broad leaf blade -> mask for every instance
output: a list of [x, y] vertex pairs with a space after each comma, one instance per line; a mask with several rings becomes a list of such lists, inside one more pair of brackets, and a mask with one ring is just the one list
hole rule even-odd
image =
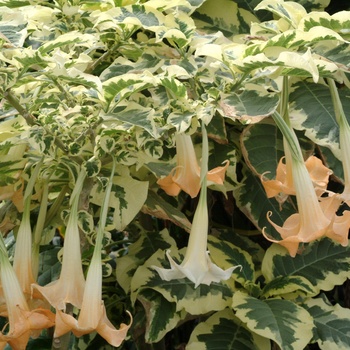
[[232, 302], [232, 306], [235, 311], [238, 318], [245, 323], [250, 330], [262, 336], [273, 340], [284, 350], [298, 350], [302, 349], [308, 344], [312, 337], [313, 320], [309, 313], [303, 308], [293, 302], [281, 299], [276, 299], [260, 300], [247, 295], [240, 292], [236, 292], [233, 297]]
[[308, 299], [303, 305], [309, 313], [313, 316], [315, 325], [314, 334], [314, 341], [316, 341], [322, 350], [332, 350], [336, 348], [340, 350], [346, 350], [349, 348], [350, 340], [350, 311], [348, 308], [344, 308], [337, 304], [333, 306], [324, 298]]
[[313, 242], [306, 246], [302, 254], [298, 255], [294, 258], [291, 257], [286, 249], [274, 243], [266, 252], [262, 266], [262, 272], [267, 282], [269, 282], [278, 277], [283, 276], [301, 276], [305, 278], [314, 286], [316, 293], [322, 290], [327, 291], [333, 289], [334, 286], [342, 284], [346, 279], [350, 277], [350, 247], [344, 247], [327, 238]]
[[240, 320], [236, 317], [231, 309], [225, 309], [214, 314], [205, 321], [198, 324], [192, 333], [186, 348], [188, 350], [205, 350], [209, 349], [242, 350], [270, 350], [270, 341], [266, 338], [260, 336], [253, 332], [250, 332]]

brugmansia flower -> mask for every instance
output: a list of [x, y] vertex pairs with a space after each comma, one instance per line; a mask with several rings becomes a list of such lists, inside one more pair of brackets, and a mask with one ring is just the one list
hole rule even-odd
[[71, 331], [78, 337], [95, 331], [101, 335], [107, 342], [113, 346], [118, 347], [126, 337], [128, 329], [130, 328], [131, 324], [127, 325], [123, 323], [121, 324], [119, 329], [116, 329], [107, 317], [105, 307], [102, 298], [102, 272], [101, 253], [100, 249], [95, 247], [95, 250], [88, 271], [82, 304], [78, 319], [76, 319], [72, 316], [61, 311], [62, 310], [57, 310], [55, 337], [58, 337], [70, 331]]
[[71, 196], [71, 208], [67, 225], [64, 243], [62, 265], [61, 271], [59, 279], [45, 286], [40, 286], [34, 283], [32, 286], [34, 290], [38, 290], [53, 307], [59, 310], [66, 310], [66, 304], [71, 304], [79, 308], [81, 307], [85, 284], [85, 279], [83, 273], [81, 261], [80, 238], [78, 224], [78, 209], [79, 195], [81, 191], [86, 174], [84, 169], [82, 169], [79, 175], [73, 192]]
[[57, 315], [56, 320], [55, 337], [58, 337], [70, 331], [72, 331], [78, 337], [95, 331], [101, 335], [105, 340], [113, 346], [118, 347], [126, 337], [128, 330], [132, 324], [126, 325], [123, 322], [118, 330], [114, 327], [107, 317], [105, 307], [102, 298], [102, 264], [101, 257], [102, 243], [108, 210], [108, 206], [115, 168], [115, 162], [114, 160], [110, 179], [106, 190], [105, 199], [101, 208], [101, 216], [93, 256], [89, 268], [86, 281], [80, 313], [77, 319], [70, 315], [65, 313], [60, 310], [56, 310]]
[[[270, 218], [272, 213], [268, 212], [267, 217], [272, 226], [280, 233], [282, 240], [274, 240], [266, 235], [266, 228], [263, 229], [263, 233], [266, 238], [272, 242], [277, 243], [285, 247], [293, 258], [299, 249], [299, 243], [307, 243], [324, 237], [328, 237], [337, 241], [344, 245], [347, 240], [348, 232], [350, 225], [350, 216], [347, 212], [342, 216], [337, 216], [336, 213], [339, 207], [341, 201], [336, 199], [336, 197], [322, 198], [320, 202], [316, 193], [314, 186], [302, 157], [299, 145], [292, 130], [287, 129], [281, 124], [282, 129], [289, 137], [289, 142], [285, 142], [286, 159], [291, 162], [291, 171], [298, 208], [298, 213], [292, 215], [284, 222], [283, 226], [276, 225]], [[294, 152], [292, 156], [292, 148]]]
[[211, 261], [207, 248], [208, 226], [207, 192], [206, 177], [208, 154], [208, 148], [205, 128], [203, 126], [203, 144], [202, 171], [202, 185], [198, 204], [194, 216], [188, 244], [184, 259], [181, 264], [177, 264], [170, 256], [170, 251], [167, 251], [166, 254], [169, 260], [171, 267], [170, 269], [161, 268], [156, 266], [152, 266], [159, 274], [162, 279], [167, 281], [175, 279], [180, 279], [186, 277], [192, 281], [196, 287], [200, 284], [204, 284], [209, 285], [213, 282], [218, 282], [229, 279], [234, 269], [238, 266], [223, 270]]
[[4, 333], [4, 329], [0, 334], [0, 349], [4, 349], [7, 343], [9, 344], [13, 350], [24, 350], [29, 340], [30, 336], [37, 336], [40, 331], [53, 326], [55, 316], [49, 310], [37, 308], [39, 309], [30, 310], [25, 297], [22, 291], [15, 272], [8, 259], [4, 242], [1, 237], [0, 242], [0, 273], [3, 293], [7, 308], [7, 315], [9, 322], [7, 335]]
[[[201, 170], [198, 164], [194, 148], [191, 137], [185, 134], [176, 134], [176, 152], [177, 150], [176, 159], [177, 165], [168, 176], [160, 179], [157, 182], [162, 189], [169, 195], [174, 196], [178, 195], [182, 189], [193, 198], [198, 195], [200, 188], [200, 176]], [[207, 180], [217, 184], [223, 184], [226, 170], [229, 164], [227, 160], [225, 165], [221, 167], [217, 167], [208, 172], [207, 173]]]
[[[292, 171], [290, 166], [291, 162], [291, 154], [281, 158], [278, 165], [276, 173], [276, 178], [268, 181], [262, 173], [261, 180], [268, 198], [277, 197], [282, 204], [289, 195], [295, 195], [295, 190], [293, 182]], [[305, 165], [318, 196], [321, 196], [326, 190], [328, 183], [329, 177], [332, 173], [330, 169], [323, 165], [322, 161], [318, 158], [314, 156], [310, 156], [305, 162]], [[284, 148], [287, 149], [286, 145]]]

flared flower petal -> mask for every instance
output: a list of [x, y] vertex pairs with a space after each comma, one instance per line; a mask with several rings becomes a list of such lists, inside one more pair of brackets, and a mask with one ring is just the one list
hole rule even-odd
[[272, 239], [267, 236], [264, 228], [263, 233], [267, 239], [273, 242], [278, 243], [287, 248], [291, 256], [295, 256], [297, 252], [299, 243], [304, 243], [313, 241], [325, 236], [332, 224], [332, 218], [328, 218], [323, 211], [318, 200], [314, 187], [306, 167], [304, 163], [300, 161], [292, 160], [292, 171], [295, 190], [296, 194], [299, 213], [293, 214], [284, 222], [283, 226], [280, 226], [272, 222], [270, 218], [271, 212], [267, 213], [267, 218], [274, 228], [280, 233], [282, 240], [278, 241]]
[[335, 194], [325, 198], [321, 198], [321, 207], [327, 218], [331, 219], [331, 224], [328, 229], [325, 236], [339, 243], [343, 246], [348, 246], [348, 239], [350, 224], [350, 211], [345, 210], [342, 215], [336, 215], [339, 207], [342, 203], [343, 199], [341, 194]]
[[0, 271], [1, 281], [3, 288], [3, 292], [7, 308], [7, 315], [9, 322], [8, 331], [5, 335], [4, 331], [0, 333], [0, 349], [4, 348], [6, 344], [10, 345], [13, 350], [24, 350], [30, 337], [31, 336], [35, 337], [39, 335], [42, 330], [53, 326], [54, 324], [55, 315], [51, 311], [44, 309], [37, 308], [39, 309], [30, 310], [25, 297], [23, 293], [15, 272], [8, 259], [5, 246], [1, 240], [0, 257]]
[[[157, 181], [158, 185], [169, 195], [174, 196], [178, 195], [182, 189], [193, 198], [198, 195], [200, 188], [200, 173], [201, 171], [197, 161], [194, 148], [191, 137], [189, 135], [181, 134], [176, 134], [176, 147], [177, 153], [176, 157], [177, 165], [168, 176], [162, 178]], [[225, 166], [217, 167], [208, 172], [207, 178], [210, 183], [223, 184], [226, 170], [230, 162], [226, 161]]]
[[[77, 320], [72, 316], [57, 309], [57, 314], [55, 332], [55, 337], [58, 337], [70, 331], [78, 337], [96, 331], [113, 346], [119, 346], [125, 338], [132, 322], [130, 321], [129, 325], [122, 323], [118, 329], [115, 328], [107, 318], [105, 307], [102, 298], [101, 287], [102, 289], [102, 266], [100, 257], [94, 254], [88, 272], [82, 305], [78, 318]], [[132, 319], [130, 312], [129, 315], [132, 321]]]
[[[292, 176], [288, 175], [287, 165], [283, 161], [285, 157], [282, 157], [278, 165], [276, 173], [276, 178], [268, 181], [262, 173], [261, 180], [265, 190], [268, 198], [277, 197], [281, 200], [278, 200], [283, 203], [289, 195], [296, 195]], [[305, 165], [316, 192], [319, 197], [326, 191], [329, 179], [329, 176], [333, 173], [330, 169], [323, 165], [322, 161], [318, 158], [314, 156], [310, 156], [305, 162]]]

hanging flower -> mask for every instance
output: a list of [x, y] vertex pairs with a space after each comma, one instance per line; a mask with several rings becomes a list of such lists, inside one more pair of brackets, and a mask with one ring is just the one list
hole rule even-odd
[[107, 342], [113, 346], [118, 347], [123, 342], [132, 323], [132, 318], [130, 313], [128, 312], [131, 319], [129, 325], [122, 323], [119, 329], [116, 329], [106, 316], [106, 311], [102, 297], [102, 263], [101, 258], [102, 244], [108, 211], [108, 207], [115, 169], [115, 162], [113, 159], [113, 165], [108, 185], [105, 194], [105, 198], [101, 208], [101, 214], [99, 228], [97, 233], [96, 242], [93, 255], [88, 272], [80, 311], [77, 319], [70, 315], [65, 313], [60, 310], [56, 310], [57, 315], [56, 320], [55, 337], [59, 337], [67, 332], [71, 331], [78, 337], [95, 331], [101, 335]]
[[8, 343], [13, 350], [22, 350], [26, 348], [30, 336], [36, 337], [40, 334], [41, 330], [54, 326], [54, 315], [50, 310], [38, 308], [33, 310], [30, 310], [15, 273], [8, 259], [6, 248], [2, 239], [0, 241], [0, 274], [4, 298], [6, 302], [7, 311], [7, 315], [9, 322], [8, 331], [6, 335], [3, 330], [0, 334], [0, 349], [3, 349]]
[[[177, 165], [170, 173], [169, 175], [156, 181], [158, 184], [168, 195], [175, 196], [179, 194], [182, 189], [193, 198], [198, 195], [200, 188], [200, 174], [201, 170], [198, 164], [194, 148], [191, 137], [185, 134], [176, 134], [176, 144], [177, 156], [176, 154]], [[223, 184], [226, 170], [230, 162], [226, 161], [225, 165], [221, 167], [217, 167], [208, 172], [207, 173], [207, 181], [218, 184]]]
[[[78, 337], [95, 331], [101, 335], [107, 342], [113, 346], [118, 347], [126, 337], [132, 321], [127, 325], [123, 323], [120, 325], [119, 329], [116, 329], [106, 316], [106, 311], [102, 297], [102, 268], [101, 257], [95, 247], [96, 255], [94, 251], [87, 276], [85, 289], [81, 309], [77, 320], [72, 316], [61, 311], [62, 310], [56, 310], [57, 314], [55, 332], [54, 336], [58, 337], [70, 331]], [[131, 319], [132, 320], [131, 314], [128, 312]]]
[[[283, 203], [287, 199], [288, 195], [295, 195], [295, 190], [291, 174], [292, 172], [287, 163], [291, 162], [290, 157], [285, 156], [280, 159], [276, 173], [276, 178], [272, 180], [267, 180], [264, 175], [264, 174], [260, 177], [268, 198], [277, 197], [278, 202]], [[326, 191], [328, 183], [329, 177], [332, 173], [330, 169], [323, 165], [322, 161], [318, 158], [314, 156], [310, 156], [305, 162], [305, 165], [318, 196], [320, 196]]]
[[309, 176], [309, 173], [304, 163], [298, 160], [292, 159], [292, 172], [298, 207], [299, 212], [290, 216], [284, 223], [282, 227], [274, 223], [270, 218], [271, 212], [267, 213], [267, 218], [274, 228], [280, 233], [282, 240], [274, 240], [266, 235], [266, 228], [263, 229], [264, 236], [270, 241], [284, 246], [293, 258], [299, 250], [299, 243], [307, 243], [324, 237], [328, 237], [337, 241], [344, 245], [347, 241], [347, 237], [350, 224], [350, 216], [348, 212], [341, 216], [337, 216], [336, 213], [342, 201], [332, 196], [318, 200], [313, 184]]
[[84, 170], [81, 170], [73, 193], [71, 197], [71, 207], [64, 241], [62, 265], [61, 271], [59, 279], [45, 286], [40, 286], [36, 284], [32, 285], [33, 291], [38, 290], [52, 306], [59, 310], [66, 310], [66, 304], [71, 304], [79, 308], [81, 307], [85, 285], [85, 280], [82, 268], [79, 231], [78, 224], [78, 209], [79, 195], [81, 191], [86, 174]]
[[175, 279], [180, 279], [186, 277], [194, 283], [196, 288], [200, 284], [204, 284], [209, 285], [213, 282], [218, 282], [229, 279], [234, 269], [241, 266], [232, 267], [228, 269], [224, 270], [219, 267], [211, 261], [207, 249], [208, 227], [207, 190], [206, 177], [208, 156], [206, 132], [203, 126], [203, 141], [202, 172], [199, 176], [198, 181], [202, 178], [202, 182], [200, 195], [198, 205], [195, 212], [191, 229], [188, 245], [183, 262], [179, 265], [171, 258], [169, 250], [166, 254], [171, 265], [170, 269], [161, 268], [156, 266], [152, 266], [158, 273], [162, 279], [167, 281]]

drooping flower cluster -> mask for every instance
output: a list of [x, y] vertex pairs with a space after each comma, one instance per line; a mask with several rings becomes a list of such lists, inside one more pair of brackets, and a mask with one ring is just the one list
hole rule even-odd
[[[348, 245], [348, 236], [350, 225], [350, 212], [346, 211], [341, 215], [337, 215], [337, 212], [344, 199], [344, 195], [339, 195], [327, 190], [328, 178], [331, 173], [317, 158], [312, 156], [304, 162], [302, 158], [299, 144], [295, 141], [293, 145], [297, 150], [297, 155], [292, 153], [291, 144], [284, 139], [285, 159], [285, 164], [280, 161], [276, 173], [277, 175], [276, 180], [262, 181], [268, 197], [280, 196], [280, 192], [284, 195], [295, 195], [298, 207], [298, 213], [293, 214], [286, 220], [282, 226], [277, 225], [271, 220], [272, 212], [267, 212], [267, 218], [271, 225], [280, 233], [282, 240], [277, 240], [269, 237], [266, 232], [266, 226], [263, 230], [264, 236], [270, 241], [284, 246], [293, 258], [299, 250], [300, 243], [308, 243], [323, 237], [327, 237], [332, 239], [344, 246]], [[345, 145], [344, 142], [345, 136], [340, 138], [340, 145], [342, 149]], [[340, 124], [340, 135], [344, 134], [344, 128]], [[345, 184], [345, 193], [349, 185]], [[347, 161], [343, 159], [344, 167]], [[322, 197], [325, 193], [328, 195]]]
[[[39, 286], [33, 273], [32, 254], [32, 236], [30, 218], [31, 193], [34, 185], [33, 179], [37, 176], [40, 166], [37, 165], [27, 186], [24, 201], [24, 210], [21, 223], [17, 235], [13, 266], [10, 262], [7, 254], [7, 250], [1, 235], [0, 240], [0, 276], [1, 282], [0, 315], [8, 318], [8, 324], [0, 334], [0, 349], [4, 349], [8, 343], [13, 350], [24, 350], [30, 337], [34, 338], [40, 335], [41, 331], [55, 326], [54, 336], [58, 337], [70, 331], [79, 336], [96, 331], [112, 345], [117, 347], [122, 343], [126, 336], [131, 324], [127, 325], [122, 323], [117, 330], [108, 319], [102, 297], [102, 266], [101, 255], [103, 234], [108, 210], [108, 202], [114, 173], [113, 169], [103, 205], [97, 241], [88, 272], [86, 282], [82, 269], [78, 223], [78, 210], [79, 196], [81, 192], [86, 174], [82, 168], [71, 197], [71, 209], [66, 232], [61, 273], [59, 279], [46, 286]], [[65, 312], [68, 304], [80, 309], [78, 320]], [[50, 306], [56, 309], [55, 315], [51, 310]]]

